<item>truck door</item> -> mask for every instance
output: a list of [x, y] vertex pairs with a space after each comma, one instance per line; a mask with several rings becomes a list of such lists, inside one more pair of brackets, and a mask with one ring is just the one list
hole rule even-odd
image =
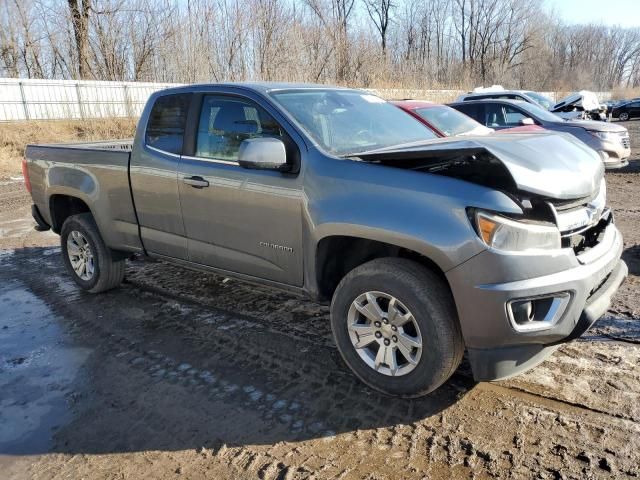
[[302, 191], [301, 174], [284, 173], [270, 170], [252, 170], [241, 167], [237, 162], [240, 143], [246, 138], [273, 137], [281, 139], [291, 147], [292, 141], [285, 131], [267, 111], [246, 97], [213, 94], [202, 96], [199, 116], [192, 118], [198, 123], [194, 135], [193, 156], [182, 156], [178, 175], [182, 213], [188, 244], [188, 255], [191, 262], [290, 285], [302, 286]]
[[146, 125], [141, 124], [138, 128], [144, 128], [145, 132], [138, 132], [137, 146], [132, 153], [130, 168], [131, 187], [139, 223], [142, 242], [147, 252], [180, 259], [187, 260], [187, 244], [180, 210], [177, 171], [183, 146], [184, 135], [191, 94], [170, 94], [158, 97], [152, 107]]

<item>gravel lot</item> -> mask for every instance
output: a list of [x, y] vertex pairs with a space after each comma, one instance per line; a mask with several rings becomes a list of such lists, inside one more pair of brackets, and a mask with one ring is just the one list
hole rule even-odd
[[[145, 260], [130, 261], [125, 284], [120, 289], [97, 296], [80, 292], [63, 270], [57, 235], [32, 231], [29, 198], [18, 179], [0, 180], [0, 470], [3, 478], [105, 478], [229, 478], [294, 479], [317, 478], [415, 479], [476, 478], [620, 478], [640, 476], [640, 149], [635, 148], [630, 167], [607, 175], [609, 198], [625, 240], [624, 256], [631, 272], [609, 312], [582, 339], [566, 345], [539, 367], [510, 381], [474, 384], [465, 363], [448, 383], [432, 395], [412, 401], [387, 398], [361, 385], [346, 369], [331, 341], [327, 308], [287, 294]], [[632, 145], [640, 147], [640, 121], [625, 123], [632, 135]]]

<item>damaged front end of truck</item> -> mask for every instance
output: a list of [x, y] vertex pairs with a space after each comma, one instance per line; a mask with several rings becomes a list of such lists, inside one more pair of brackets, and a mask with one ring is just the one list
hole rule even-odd
[[602, 162], [593, 151], [563, 134], [523, 134], [451, 140], [406, 145], [357, 154], [357, 160], [432, 174], [452, 177], [500, 191], [511, 198], [520, 208], [520, 213], [491, 211], [467, 205], [467, 216], [485, 250], [445, 273], [453, 294], [475, 379], [492, 380], [510, 377], [538, 364], [563, 343], [581, 335], [607, 310], [613, 295], [628, 273], [621, 258], [622, 238], [614, 223], [613, 213], [606, 205], [606, 187]]

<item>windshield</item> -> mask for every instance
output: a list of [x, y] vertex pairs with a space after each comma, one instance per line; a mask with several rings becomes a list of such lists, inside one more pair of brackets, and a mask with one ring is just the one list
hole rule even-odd
[[415, 112], [447, 136], [454, 136], [470, 132], [480, 127], [481, 129], [485, 128], [479, 123], [462, 113], [452, 108], [444, 106], [415, 109]]
[[352, 90], [318, 89], [297, 89], [271, 92], [270, 95], [287, 110], [314, 140], [327, 151], [336, 155], [347, 155], [407, 143], [436, 138], [434, 134], [417, 120], [391, 104], [374, 95]]
[[532, 98], [542, 106], [547, 109], [548, 109], [552, 108], [555, 104], [551, 99], [539, 93], [531, 91], [525, 93]]
[[523, 110], [538, 118], [539, 120], [551, 122], [556, 122], [563, 121], [562, 118], [537, 105], [531, 103], [525, 102], [519, 102], [518, 106]]

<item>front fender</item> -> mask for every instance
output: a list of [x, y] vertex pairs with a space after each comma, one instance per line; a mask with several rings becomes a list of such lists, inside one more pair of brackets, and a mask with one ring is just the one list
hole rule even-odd
[[[305, 262], [307, 266], [314, 266], [319, 242], [323, 239], [334, 235], [362, 238], [386, 243], [416, 252], [430, 259], [445, 273], [487, 248], [478, 238], [468, 218], [466, 208], [471, 207], [514, 213], [522, 213], [520, 207], [504, 193], [457, 179], [432, 174], [345, 160], [337, 160], [339, 171], [334, 175], [309, 175], [315, 182], [306, 188], [309, 231], [309, 254]], [[324, 171], [331, 173], [331, 169], [325, 167]]]

